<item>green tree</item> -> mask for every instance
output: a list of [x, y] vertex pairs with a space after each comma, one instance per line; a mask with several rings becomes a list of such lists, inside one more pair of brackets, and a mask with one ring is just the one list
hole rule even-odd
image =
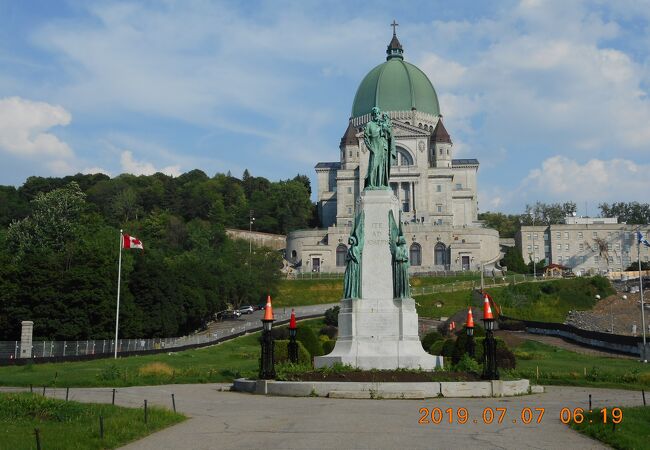
[[509, 272], [520, 273], [527, 273], [528, 269], [526, 264], [523, 259], [521, 254], [521, 250], [517, 247], [507, 247], [504, 257], [500, 262], [500, 266], [506, 266]]
[[521, 226], [519, 215], [508, 215], [497, 212], [486, 212], [479, 214], [478, 218], [485, 223], [485, 226], [489, 228], [496, 229], [499, 233], [500, 237], [513, 238]]

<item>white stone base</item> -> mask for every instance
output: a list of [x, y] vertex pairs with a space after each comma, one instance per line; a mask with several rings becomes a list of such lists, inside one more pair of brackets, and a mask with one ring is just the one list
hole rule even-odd
[[337, 363], [344, 364], [366, 370], [375, 369], [383, 369], [387, 370], [401, 368], [431, 370], [443, 367], [443, 357], [431, 355], [424, 351], [418, 336], [418, 318], [413, 298], [407, 299], [380, 300], [364, 299], [345, 299], [341, 301], [341, 309], [339, 315], [339, 335], [332, 353], [314, 359], [315, 368], [332, 366]]

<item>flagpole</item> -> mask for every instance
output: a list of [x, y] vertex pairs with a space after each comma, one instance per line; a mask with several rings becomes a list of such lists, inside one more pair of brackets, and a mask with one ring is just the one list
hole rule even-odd
[[640, 254], [641, 236], [642, 236], [640, 230], [637, 232], [639, 233], [637, 241], [638, 249], [638, 256], [639, 278], [639, 284], [641, 307], [642, 325], [643, 347], [641, 353], [641, 360], [645, 363], [647, 363], [646, 346], [646, 330], [644, 308], [644, 300], [643, 285]]
[[117, 297], [116, 321], [115, 326], [115, 337], [114, 358], [117, 359], [118, 347], [118, 340], [119, 318], [120, 298], [121, 276], [121, 252], [123, 245], [123, 231], [121, 228], [120, 231], [119, 250], [118, 269]]

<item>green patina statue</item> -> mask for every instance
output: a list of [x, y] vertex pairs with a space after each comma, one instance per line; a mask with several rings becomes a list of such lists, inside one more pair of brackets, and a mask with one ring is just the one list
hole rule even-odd
[[400, 217], [400, 224], [398, 228], [392, 210], [389, 213], [390, 241], [390, 245], [392, 257], [393, 287], [393, 294], [394, 298], [411, 298], [408, 270], [409, 268], [409, 252], [406, 243], [401, 224], [401, 214]]
[[397, 157], [393, 136], [392, 123], [389, 117], [386, 113], [382, 113], [378, 107], [373, 107], [371, 111], [371, 121], [367, 123], [364, 129], [364, 143], [370, 152], [367, 175], [365, 179], [365, 188], [370, 189], [388, 189], [389, 185], [390, 170], [392, 161]]
[[350, 236], [348, 241], [349, 245], [348, 251], [346, 257], [346, 268], [344, 276], [344, 298], [360, 298], [361, 294], [361, 264], [364, 241], [363, 228], [363, 224], [364, 216], [362, 211], [356, 217], [353, 231]]

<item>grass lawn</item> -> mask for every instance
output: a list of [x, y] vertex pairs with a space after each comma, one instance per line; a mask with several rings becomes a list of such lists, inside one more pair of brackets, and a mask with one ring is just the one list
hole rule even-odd
[[[448, 317], [462, 309], [466, 309], [469, 305], [470, 297], [473, 292], [469, 289], [447, 292], [423, 295], [415, 297], [417, 313], [421, 317], [439, 318], [443, 316]], [[438, 303], [443, 304], [440, 308], [435, 305]]]
[[[144, 423], [143, 409], [135, 409], [99, 404], [90, 404], [52, 399], [35, 394], [21, 393], [19, 394], [0, 394], [0, 448], [17, 450], [36, 448], [34, 429], [39, 428], [41, 446], [45, 449], [98, 449], [115, 448], [145, 436], [153, 432], [184, 420], [186, 416], [156, 407], [148, 408], [147, 424]], [[99, 416], [104, 417], [104, 438], [100, 437]]]
[[[613, 428], [610, 412], [612, 408], [608, 408], [608, 422], [603, 425], [601, 410], [583, 414], [585, 418], [582, 423], [578, 424], [574, 422], [571, 423], [571, 428], [601, 441], [611, 446], [616, 449], [637, 449], [650, 448], [650, 444], [648, 441], [650, 426], [650, 407], [628, 407], [622, 408], [622, 421]], [[588, 423], [590, 419], [593, 423]]]
[[[517, 368], [507, 374], [511, 377], [521, 377], [529, 379], [534, 383], [541, 384], [585, 386], [639, 390], [643, 389], [650, 390], [650, 371], [648, 367], [636, 360], [620, 358], [599, 357], [580, 354], [533, 341], [527, 340], [515, 348], [514, 352], [517, 357]], [[536, 377], [539, 369], [539, 378]]]
[[[0, 367], [0, 386], [28, 386], [32, 384], [36, 389], [43, 386], [72, 387], [93, 387], [97, 386], [110, 387], [188, 383], [228, 382], [240, 376], [249, 377], [257, 375], [260, 350], [259, 333], [255, 333], [209, 347], [174, 353], [127, 357], [123, 358], [59, 363], [50, 363]], [[322, 319], [299, 321], [299, 326], [309, 326], [317, 333], [324, 323]]]

